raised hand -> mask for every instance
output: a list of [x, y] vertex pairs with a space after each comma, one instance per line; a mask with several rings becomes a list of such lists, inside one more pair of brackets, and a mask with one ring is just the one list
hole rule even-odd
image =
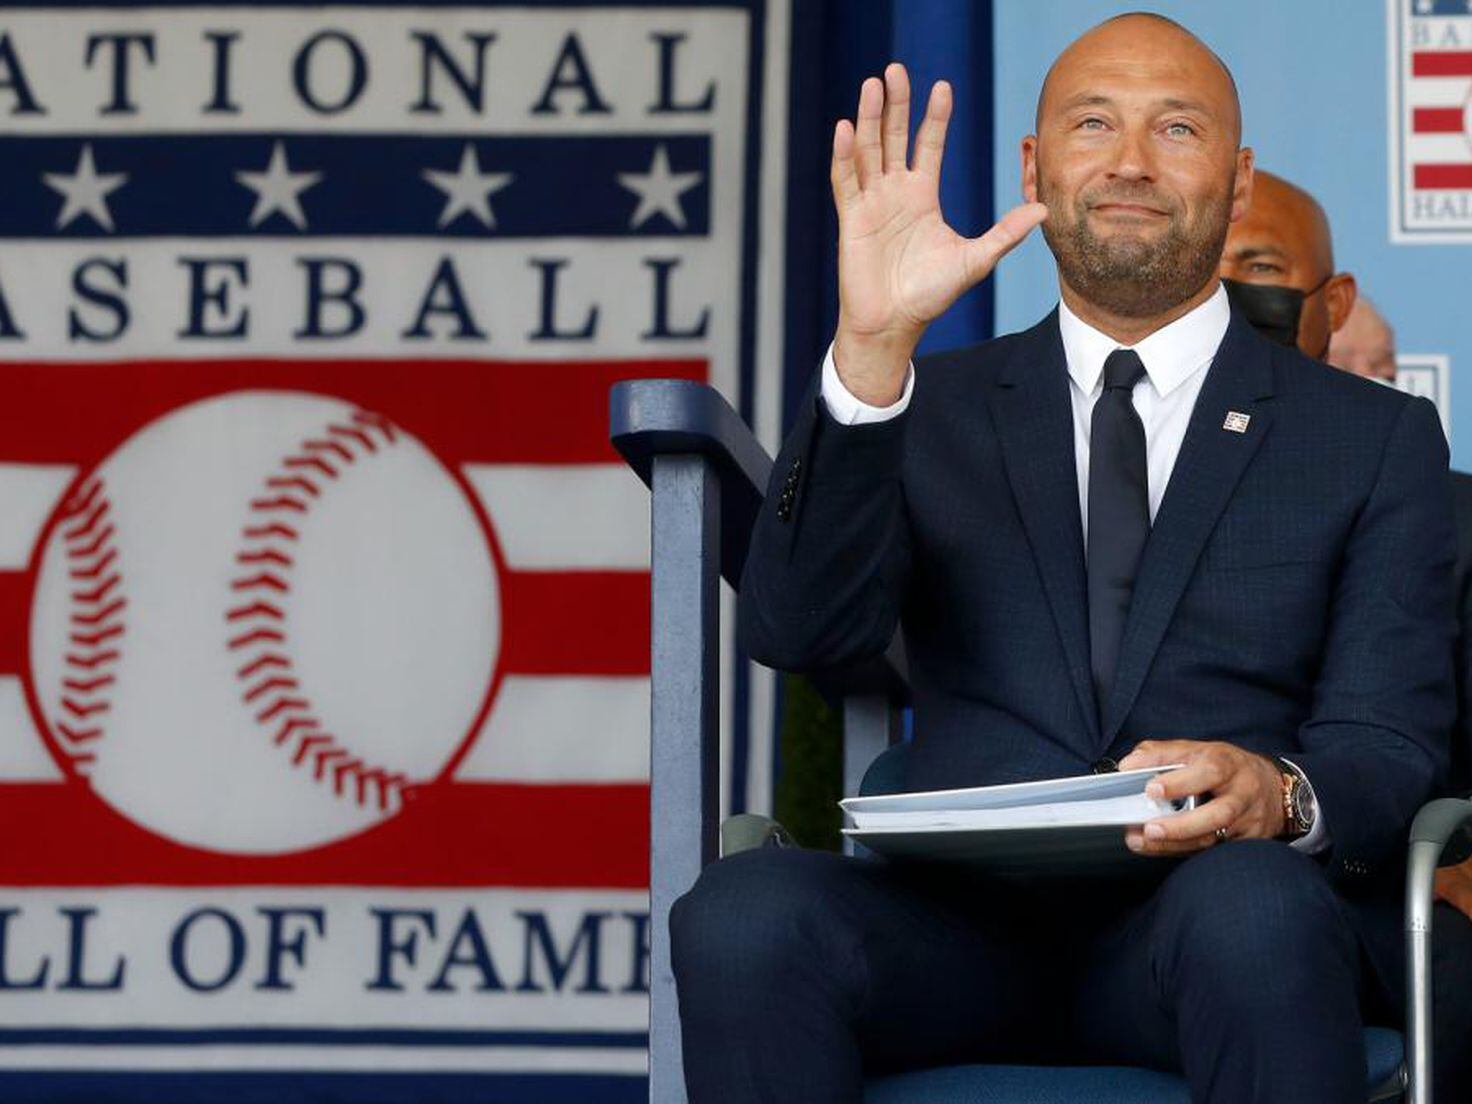
[[913, 164], [907, 161], [911, 89], [905, 67], [895, 62], [886, 68], [884, 79], [868, 78], [861, 88], [856, 124], [840, 119], [834, 134], [831, 180], [839, 225], [839, 319], [834, 362], [848, 391], [872, 405], [888, 405], [900, 397], [909, 360], [926, 327], [966, 291], [990, 274], [996, 263], [1046, 217], [1048, 208], [1035, 202], [1014, 208], [986, 233], [970, 240], [946, 225], [939, 203], [939, 179], [953, 95], [947, 81], [936, 82], [916, 137]]

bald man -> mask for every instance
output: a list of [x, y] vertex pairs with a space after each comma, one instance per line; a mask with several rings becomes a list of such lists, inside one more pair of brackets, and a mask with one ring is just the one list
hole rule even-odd
[[[1305, 190], [1260, 168], [1256, 170], [1253, 201], [1245, 217], [1231, 225], [1219, 270], [1236, 304], [1263, 334], [1344, 370], [1388, 383], [1395, 378], [1394, 331], [1358, 291], [1353, 275], [1335, 271], [1331, 227], [1321, 205]], [[1438, 871], [1437, 892], [1443, 902], [1434, 915], [1434, 1097], [1439, 1100], [1472, 1101], [1472, 894], [1472, 862]], [[1451, 752], [1451, 782], [1463, 794], [1471, 785], [1472, 695], [1472, 476], [1455, 471], [1452, 487], [1458, 534], [1458, 554], [1453, 574], [1458, 637], [1455, 650], [1459, 709]], [[1384, 967], [1400, 966], [1399, 902], [1385, 901], [1377, 923], [1362, 926], [1366, 937], [1381, 945], [1373, 960]], [[1397, 967], [1380, 981], [1382, 992], [1399, 995], [1405, 978]], [[1398, 1014], [1398, 1000], [1391, 1000], [1384, 1015]]]
[[1352, 274], [1335, 271], [1331, 232], [1321, 205], [1304, 190], [1277, 176], [1259, 169], [1255, 172], [1253, 200], [1245, 215], [1230, 227], [1219, 275], [1238, 286], [1228, 288], [1239, 307], [1261, 331], [1319, 360], [1325, 360], [1333, 333], [1342, 328], [1350, 316], [1356, 297], [1356, 283]]
[[[924, 791], [1182, 763], [1146, 791], [1164, 801], [1195, 797], [1195, 808], [1120, 830], [1120, 855], [1139, 877], [1086, 882], [998, 881], [986, 873], [770, 847], [711, 863], [669, 916], [688, 1087], [692, 1101], [858, 1102], [868, 1073], [961, 1062], [1078, 1062], [1180, 1069], [1199, 1103], [1364, 1101], [1366, 1093], [1358, 900], [1395, 898], [1408, 821], [1443, 768], [1453, 703], [1447, 646], [1452, 527], [1443, 485], [1425, 474], [1446, 467], [1447, 449], [1431, 404], [1345, 375], [1264, 338], [1231, 310], [1217, 273], [1229, 225], [1248, 211], [1254, 182], [1235, 86], [1221, 60], [1184, 28], [1160, 16], [1132, 14], [1101, 23], [1062, 52], [1041, 88], [1035, 132], [1020, 143], [1023, 204], [976, 240], [956, 235], [940, 213], [938, 180], [952, 103], [948, 85], [935, 85], [910, 151], [908, 75], [898, 64], [862, 85], [856, 120], [837, 123], [830, 176], [839, 223], [839, 320], [831, 350], [777, 460], [740, 586], [742, 640], [757, 660], [786, 669], [815, 669], [878, 654], [903, 625], [915, 705], [904, 787]], [[1030, 331], [911, 363], [924, 328], [1039, 223], [1058, 266], [1060, 306]]]

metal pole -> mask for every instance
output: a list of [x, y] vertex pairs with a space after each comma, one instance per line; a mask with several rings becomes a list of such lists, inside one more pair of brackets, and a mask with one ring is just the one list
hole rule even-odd
[[1431, 1056], [1432, 1022], [1431, 966], [1430, 959], [1434, 876], [1442, 849], [1440, 843], [1412, 839], [1407, 866], [1405, 928], [1407, 968], [1407, 1061], [1409, 1073], [1408, 1104], [1432, 1104]]

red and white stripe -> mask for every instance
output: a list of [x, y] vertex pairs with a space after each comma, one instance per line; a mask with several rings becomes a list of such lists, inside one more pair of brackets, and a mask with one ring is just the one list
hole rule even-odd
[[1410, 109], [1410, 129], [1414, 136], [1411, 184], [1416, 190], [1456, 190], [1472, 188], [1472, 51], [1416, 51], [1411, 56], [1411, 71], [1417, 96], [1431, 101], [1413, 104]]

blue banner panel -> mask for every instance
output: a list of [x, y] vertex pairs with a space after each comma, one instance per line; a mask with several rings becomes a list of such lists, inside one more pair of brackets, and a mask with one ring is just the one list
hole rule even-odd
[[474, 135], [407, 136], [387, 134], [334, 135], [231, 134], [100, 138], [0, 138], [0, 188], [10, 200], [0, 210], [0, 238], [73, 237], [104, 239], [174, 236], [209, 237], [278, 235], [363, 238], [427, 235], [454, 238], [708, 236], [711, 142], [706, 135], [481, 139]]

